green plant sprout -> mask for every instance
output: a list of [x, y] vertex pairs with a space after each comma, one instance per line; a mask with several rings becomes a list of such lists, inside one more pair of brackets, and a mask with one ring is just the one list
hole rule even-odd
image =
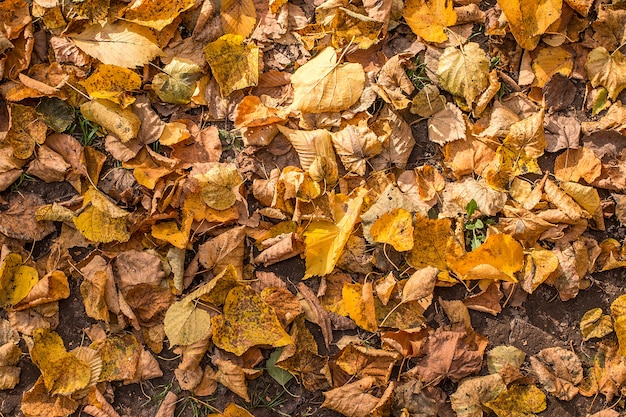
[[469, 246], [471, 251], [474, 250], [485, 242], [487, 230], [487, 225], [495, 224], [494, 220], [490, 218], [486, 218], [485, 216], [480, 216], [473, 219], [471, 217], [479, 207], [473, 198], [466, 206], [467, 219], [464, 225], [464, 228], [466, 232], [465, 237], [467, 246]]
[[11, 192], [15, 193], [19, 191], [20, 187], [26, 182], [32, 182], [36, 181], [36, 178], [27, 174], [26, 172], [22, 172], [22, 174], [18, 178], [11, 186]]
[[416, 57], [413, 63], [414, 68], [406, 70], [406, 74], [411, 82], [416, 88], [417, 90], [421, 90], [426, 86], [432, 83], [430, 79], [426, 74], [427, 66], [425, 62], [420, 62], [418, 57]]

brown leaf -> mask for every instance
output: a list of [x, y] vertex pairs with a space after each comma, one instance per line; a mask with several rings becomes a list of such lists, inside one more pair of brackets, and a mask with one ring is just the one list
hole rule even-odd
[[0, 232], [7, 236], [17, 239], [29, 241], [39, 241], [54, 231], [54, 227], [51, 221], [45, 221], [39, 222], [36, 220], [35, 211], [39, 206], [43, 206], [44, 202], [38, 195], [29, 193], [21, 193], [16, 195], [12, 195], [9, 204], [9, 209], [0, 213]]
[[578, 388], [574, 387], [583, 380], [583, 371], [581, 361], [572, 351], [557, 347], [542, 349], [538, 354], [530, 358], [532, 368], [537, 377], [547, 391], [551, 393], [561, 400], [570, 401], [578, 392]]

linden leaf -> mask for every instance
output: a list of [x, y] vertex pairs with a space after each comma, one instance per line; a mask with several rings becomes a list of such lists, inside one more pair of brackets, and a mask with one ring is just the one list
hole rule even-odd
[[163, 68], [163, 72], [155, 75], [152, 81], [152, 86], [155, 92], [162, 101], [174, 104], [185, 104], [189, 103], [196, 89], [197, 82], [202, 76], [201, 68], [192, 61], [182, 58], [174, 58]]
[[384, 22], [353, 11], [343, 7], [336, 8], [335, 16], [330, 25], [324, 25], [325, 29], [329, 26], [332, 33], [332, 43], [335, 48], [340, 49], [352, 45], [356, 45], [361, 49], [365, 50], [378, 42], [381, 31], [386, 26]]
[[[323, 276], [332, 272], [346, 244], [359, 215], [364, 196], [367, 194], [367, 189], [359, 188], [351, 199], [346, 198], [336, 202], [336, 214], [340, 215], [336, 218], [337, 224], [320, 221], [314, 221], [309, 224], [304, 233], [305, 242], [306, 248], [305, 252], [306, 268], [304, 279], [307, 279], [313, 276]], [[339, 200], [340, 195], [336, 196]]]
[[438, 62], [437, 75], [442, 87], [447, 91], [456, 96], [463, 98], [466, 104], [471, 108], [479, 95], [486, 89], [489, 84], [489, 60], [486, 54], [476, 42], [470, 42], [461, 48], [449, 47], [445, 49]]
[[587, 311], [580, 320], [580, 328], [584, 341], [594, 338], [601, 338], [613, 332], [613, 327], [610, 315], [604, 315], [601, 308], [595, 308]]
[[559, 263], [557, 256], [551, 251], [543, 249], [534, 249], [526, 257], [526, 261], [524, 269], [524, 273], [521, 286], [529, 294], [538, 288], [540, 284], [544, 282], [552, 273], [558, 269]]
[[333, 144], [345, 168], [349, 171], [362, 176], [366, 174], [366, 164], [368, 159], [381, 153], [382, 149], [382, 140], [364, 122], [360, 122], [357, 126], [353, 125], [349, 125], [338, 132], [331, 134]]
[[587, 183], [591, 183], [600, 176], [602, 168], [602, 162], [591, 150], [585, 147], [581, 147], [577, 149], [569, 149], [555, 158], [554, 171], [555, 177], [562, 181], [572, 181], [576, 182], [583, 178]]
[[383, 215], [375, 221], [370, 230], [374, 242], [381, 243], [387, 243], [391, 245], [399, 252], [407, 251], [413, 249], [413, 235], [412, 214], [401, 208], [397, 208]]
[[141, 124], [141, 120], [129, 108], [123, 109], [112, 101], [100, 99], [96, 99], [91, 101], [86, 102], [80, 106], [80, 110], [85, 119], [97, 123], [109, 131], [114, 135], [123, 143], [129, 142], [133, 138], [137, 137]]
[[22, 264], [22, 256], [16, 253], [9, 253], [2, 261], [0, 265], [0, 307], [5, 307], [15, 305], [27, 295], [38, 281], [39, 279], [36, 268]]
[[450, 397], [451, 404], [458, 417], [483, 417], [483, 404], [489, 401], [496, 399], [500, 394], [506, 390], [506, 386], [499, 374], [488, 375], [464, 379], [459, 385], [456, 391]]
[[446, 143], [466, 139], [466, 126], [464, 117], [460, 109], [452, 103], [446, 103], [443, 109], [430, 117], [428, 121], [428, 136], [429, 140], [440, 145], [444, 145]]
[[162, 52], [157, 43], [156, 37], [150, 29], [128, 22], [118, 21], [114, 23], [94, 24], [88, 26], [78, 34], [69, 35], [76, 46], [89, 55], [99, 60], [105, 64], [115, 65], [126, 68], [133, 68], [147, 64], [157, 56], [161, 56]]
[[359, 100], [363, 91], [365, 83], [365, 73], [360, 63], [348, 63], [338, 64], [335, 48], [329, 47], [322, 51], [316, 56], [305, 64], [298, 68], [292, 76], [291, 80], [294, 90], [294, 100], [291, 106], [304, 113], [340, 112], [349, 108]]
[[[375, 377], [367, 376], [355, 382], [347, 384], [323, 393], [325, 398], [322, 407], [331, 409], [337, 411], [345, 416], [354, 417], [368, 417], [376, 415], [374, 411], [382, 400], [366, 392], [376, 383]], [[394, 384], [389, 385], [393, 391]]]
[[208, 44], [204, 49], [205, 57], [220, 88], [221, 95], [225, 97], [229, 95], [234, 91], [248, 87], [257, 85], [258, 81], [258, 74], [259, 48], [252, 43], [244, 44], [244, 38], [239, 35], [226, 34], [215, 41]]
[[41, 371], [46, 389], [52, 394], [70, 394], [79, 390], [87, 387], [91, 379], [91, 367], [86, 363], [79, 359], [73, 354], [67, 352], [64, 346], [63, 341], [58, 334], [48, 329], [41, 328], [34, 331], [33, 338], [33, 346], [30, 351], [32, 361], [38, 366]]
[[531, 357], [530, 361], [533, 371], [545, 389], [550, 393], [562, 400], [567, 401], [572, 400], [578, 392], [576, 385], [580, 383], [583, 379], [583, 370], [581, 361], [575, 353], [567, 349], [559, 347], [552, 347], [541, 350], [537, 355]]
[[190, 345], [211, 335], [211, 317], [208, 312], [200, 308], [194, 300], [187, 297], [172, 304], [167, 311], [164, 318], [164, 331], [170, 343], [170, 346], [179, 345], [183, 346]]
[[129, 69], [113, 65], [101, 64], [86, 80], [79, 82], [87, 91], [91, 98], [109, 100], [119, 105], [124, 108], [136, 101], [130, 94], [130, 92], [141, 89], [141, 79], [138, 74]]
[[453, 7], [453, 2], [450, 0], [408, 0], [405, 4], [403, 15], [407, 23], [413, 32], [427, 42], [433, 42], [440, 43], [445, 42], [448, 38], [445, 29], [456, 24], [457, 14]]
[[498, 373], [508, 365], [516, 369], [520, 368], [524, 362], [525, 358], [525, 353], [519, 347], [500, 345], [495, 347], [487, 353], [487, 363], [489, 371], [492, 374]]
[[109, 381], [119, 381], [128, 380], [134, 377], [137, 372], [143, 349], [136, 337], [132, 334], [128, 333], [119, 333], [121, 334], [111, 335], [102, 340], [98, 340], [91, 344], [90, 348], [98, 352], [102, 360], [102, 370], [98, 382]]
[[498, 397], [493, 400], [485, 402], [484, 405], [491, 409], [500, 417], [533, 417], [538, 413], [546, 409], [546, 395], [538, 388], [534, 385], [514, 385], [507, 390], [501, 393]]
[[537, 46], [541, 35], [547, 31], [551, 24], [561, 17], [562, 0], [541, 0], [530, 2], [523, 0], [498, 0], [498, 4], [502, 10], [508, 22], [511, 32], [522, 48], [532, 50]]
[[419, 269], [430, 266], [443, 270], [447, 270], [446, 253], [446, 249], [453, 236], [450, 219], [435, 219], [433, 220], [417, 215], [414, 225], [414, 231], [413, 235], [414, 245], [412, 250], [407, 256], [407, 263], [415, 268]]
[[171, 23], [183, 12], [193, 7], [195, 3], [194, 0], [171, 0], [163, 3], [150, 0], [136, 0], [126, 8], [124, 15], [124, 20], [128, 21], [160, 31]]
[[75, 225], [82, 235], [91, 241], [105, 243], [116, 241], [125, 242], [130, 238], [130, 234], [126, 226], [126, 218], [129, 213], [116, 206], [109, 198], [94, 188], [90, 188], [84, 195], [83, 208], [79, 215], [72, 219]]
[[589, 52], [585, 64], [585, 69], [593, 87], [602, 86], [606, 88], [610, 99], [615, 100], [619, 94], [626, 86], [626, 58], [618, 49], [611, 54], [603, 47], [598, 47]]
[[45, 385], [43, 378], [39, 377], [31, 389], [25, 392], [22, 399], [20, 408], [25, 417], [67, 417], [74, 413], [80, 405], [69, 396], [61, 395], [54, 395], [50, 394]]
[[200, 182], [200, 193], [205, 203], [211, 208], [218, 210], [224, 210], [229, 208], [234, 205], [237, 199], [239, 186], [244, 182], [235, 164], [215, 164], [205, 173], [194, 176]]
[[224, 32], [228, 34], [232, 34], [241, 36], [245, 38], [253, 31], [256, 25], [256, 11], [253, 0], [222, 0], [220, 8], [220, 16]]
[[23, 159], [28, 159], [33, 154], [36, 145], [40, 145], [44, 143], [46, 138], [47, 126], [38, 116], [34, 108], [17, 104], [11, 103], [9, 107], [10, 111], [10, 127], [6, 135], [5, 141], [13, 148], [13, 154], [16, 158]]
[[506, 280], [506, 281], [517, 282], [514, 273], [518, 271], [523, 267], [524, 255], [522, 246], [510, 236], [505, 234], [492, 234], [487, 238], [483, 244], [473, 251], [466, 254], [456, 259], [454, 256], [449, 256], [448, 262], [451, 268], [462, 278], [466, 280], [479, 279]]
[[85, 311], [88, 316], [98, 320], [102, 320], [108, 323], [109, 321], [109, 312], [105, 297], [106, 285], [108, 279], [105, 271], [96, 271], [92, 276], [86, 276], [80, 286], [80, 291], [85, 307]]
[[[336, 184], [338, 177], [338, 168], [336, 163], [336, 159], [332, 144], [332, 136], [330, 132], [324, 129], [318, 129], [310, 131], [292, 129], [278, 125], [278, 129], [290, 142], [298, 154], [299, 159], [302, 169], [309, 171], [310, 177], [316, 181], [326, 180], [330, 184]], [[321, 164], [325, 169], [319, 170]]]
[[274, 347], [286, 346], [292, 342], [291, 338], [281, 325], [272, 307], [265, 303], [250, 286], [239, 286], [232, 289], [228, 294], [225, 301], [223, 314], [212, 318], [213, 334], [213, 341], [217, 347], [241, 357], [250, 347], [261, 345], [268, 345]]

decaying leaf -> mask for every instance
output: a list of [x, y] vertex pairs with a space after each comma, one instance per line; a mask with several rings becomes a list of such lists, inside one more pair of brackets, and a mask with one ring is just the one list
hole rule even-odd
[[105, 243], [117, 240], [122, 242], [127, 241], [130, 237], [126, 224], [126, 218], [129, 213], [121, 209], [117, 206], [106, 196], [94, 188], [90, 188], [85, 194], [82, 212], [72, 220], [80, 232], [88, 239], [97, 242], [101, 242]]
[[244, 44], [244, 38], [240, 35], [236, 35], [226, 34], [213, 42], [209, 43], [204, 49], [205, 56], [220, 87], [221, 94], [225, 97], [229, 95], [234, 91], [258, 84], [258, 68], [259, 48], [252, 43], [248, 44]]
[[162, 101], [175, 104], [186, 104], [190, 102], [195, 91], [197, 82], [201, 76], [201, 68], [192, 61], [182, 58], [175, 58], [163, 68], [163, 73], [156, 74], [152, 81], [152, 85], [156, 93]]
[[438, 62], [437, 72], [437, 76], [443, 88], [447, 91], [456, 96], [464, 99], [467, 106], [471, 108], [478, 97], [489, 84], [489, 61], [486, 54], [477, 43], [471, 42], [461, 48], [449, 47], [445, 49]]
[[603, 314], [602, 308], [593, 308], [584, 314], [580, 321], [580, 328], [584, 341], [594, 338], [601, 338], [613, 332], [613, 325], [611, 320], [611, 316]]
[[560, 347], [542, 349], [539, 354], [530, 358], [531, 365], [534, 372], [541, 383], [546, 390], [560, 399], [565, 400], [571, 400], [578, 392], [576, 385], [582, 381], [583, 377], [582, 363], [575, 353]]

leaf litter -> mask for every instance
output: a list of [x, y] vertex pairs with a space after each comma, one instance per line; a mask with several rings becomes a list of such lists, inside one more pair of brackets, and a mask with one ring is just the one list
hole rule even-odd
[[[620, 277], [626, 264], [626, 110], [625, 19], [622, 2], [498, 0], [497, 4], [474, 1], [211, 1], [89, 0], [67, 4], [54, 0], [12, 0], [0, 4], [0, 307], [0, 386], [4, 415], [45, 416], [191, 415], [238, 416], [292, 415], [399, 416], [496, 416], [574, 415], [614, 416], [624, 412], [626, 389], [626, 306]], [[171, 387], [148, 410], [122, 403], [126, 393], [148, 388], [154, 401], [158, 383]]]

